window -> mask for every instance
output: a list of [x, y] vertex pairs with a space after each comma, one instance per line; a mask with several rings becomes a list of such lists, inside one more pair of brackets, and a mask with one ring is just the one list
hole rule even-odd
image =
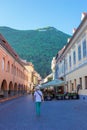
[[18, 67], [17, 69], [17, 77], [18, 75]]
[[74, 87], [76, 91], [76, 79], [74, 79]]
[[16, 75], [16, 66], [14, 66], [14, 75]]
[[66, 88], [66, 92], [69, 92], [68, 84], [68, 80], [67, 82]]
[[74, 91], [74, 86], [72, 82], [72, 91]]
[[64, 65], [65, 69], [64, 67], [65, 73], [67, 71], [68, 67], [67, 58], [65, 58], [65, 67]]
[[84, 40], [82, 44], [83, 46], [83, 57], [86, 57], [86, 40]]
[[85, 89], [87, 89], [87, 76], [85, 76]]
[[62, 73], [64, 73], [64, 64], [62, 62]]
[[80, 82], [80, 87], [82, 90], [82, 78], [79, 78]]
[[11, 72], [13, 75], [13, 63], [11, 66]]
[[71, 56], [69, 56], [69, 65], [71, 68]]
[[5, 69], [5, 58], [3, 58], [2, 61], [2, 71], [6, 70]]
[[74, 50], [73, 55], [73, 64], [76, 64], [76, 52]]
[[70, 79], [70, 92], [72, 92], [72, 83]]
[[79, 45], [78, 48], [78, 59], [80, 62], [81, 58], [81, 45]]
[[7, 65], [7, 72], [10, 72], [10, 62], [8, 60]]

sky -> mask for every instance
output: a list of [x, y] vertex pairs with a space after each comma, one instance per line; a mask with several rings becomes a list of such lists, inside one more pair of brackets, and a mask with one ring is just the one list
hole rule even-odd
[[54, 27], [63, 32], [68, 34], [72, 35], [72, 32], [73, 28], [77, 28], [79, 25], [81, 21], [81, 16], [82, 12], [87, 12], [87, 0], [0, 0], [0, 26], [7, 26], [15, 29], [22, 30], [32, 30], [49, 26]]

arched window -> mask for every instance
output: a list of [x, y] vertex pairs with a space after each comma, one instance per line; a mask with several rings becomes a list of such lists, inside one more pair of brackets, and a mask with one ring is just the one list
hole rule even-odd
[[71, 67], [71, 54], [69, 57], [69, 67]]
[[81, 58], [81, 45], [79, 45], [78, 48], [78, 59], [80, 62]]
[[2, 58], [2, 71], [6, 70], [5, 69], [5, 58]]
[[76, 53], [77, 52], [73, 51], [73, 64], [76, 64]]
[[7, 65], [7, 72], [10, 72], [10, 62], [8, 60]]
[[14, 73], [16, 76], [16, 66], [14, 66]]
[[11, 72], [13, 75], [13, 63], [11, 66]]
[[85, 40], [82, 42], [83, 46], [83, 57], [86, 57], [86, 52], [87, 54], [86, 49], [86, 40]]
[[18, 67], [17, 69], [17, 77], [18, 75]]

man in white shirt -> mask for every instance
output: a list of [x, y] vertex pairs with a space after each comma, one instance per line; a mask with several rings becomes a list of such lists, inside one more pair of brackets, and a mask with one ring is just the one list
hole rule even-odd
[[36, 115], [40, 116], [40, 110], [41, 104], [43, 97], [43, 95], [41, 91], [40, 90], [39, 86], [36, 86], [34, 94], [35, 103], [36, 107]]

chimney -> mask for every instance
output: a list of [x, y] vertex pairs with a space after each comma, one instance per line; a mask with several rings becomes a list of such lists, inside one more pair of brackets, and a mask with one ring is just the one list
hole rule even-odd
[[76, 28], [73, 28], [72, 33], [74, 34], [76, 30]]
[[83, 12], [81, 16], [81, 21], [84, 19], [87, 14], [86, 12]]

